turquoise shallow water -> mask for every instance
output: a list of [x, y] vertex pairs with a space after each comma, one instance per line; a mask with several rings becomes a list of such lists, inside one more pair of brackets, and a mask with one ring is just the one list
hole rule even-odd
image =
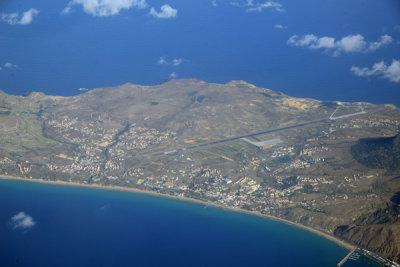
[[[334, 266], [348, 251], [334, 243], [310, 232], [286, 224], [263, 218], [211, 207], [206, 208], [201, 204], [142, 194], [91, 188], [53, 185], [11, 180], [0, 180], [0, 266]], [[28, 219], [26, 227], [17, 226], [18, 220], [11, 219], [21, 212]], [[29, 215], [34, 223], [29, 224]]]

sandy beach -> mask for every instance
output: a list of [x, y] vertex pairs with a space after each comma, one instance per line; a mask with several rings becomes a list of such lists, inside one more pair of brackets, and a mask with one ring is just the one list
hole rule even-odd
[[164, 194], [152, 191], [144, 190], [133, 188], [118, 186], [107, 186], [95, 184], [85, 184], [74, 182], [70, 182], [58, 180], [53, 181], [34, 178], [24, 178], [13, 176], [5, 175], [1, 175], [0, 179], [4, 179], [19, 180], [42, 183], [49, 184], [68, 186], [74, 186], [96, 188], [104, 189], [109, 190], [116, 190], [137, 193], [147, 194], [161, 197], [165, 197], [175, 199], [199, 203], [207, 206], [211, 206], [222, 209], [245, 213], [252, 215], [270, 219], [291, 225], [298, 227], [319, 235], [334, 242], [343, 247], [352, 251], [356, 246], [349, 243], [341, 240], [327, 233], [321, 231], [301, 224], [277, 217], [256, 212], [237, 208], [224, 206], [211, 202], [204, 201], [195, 199]]

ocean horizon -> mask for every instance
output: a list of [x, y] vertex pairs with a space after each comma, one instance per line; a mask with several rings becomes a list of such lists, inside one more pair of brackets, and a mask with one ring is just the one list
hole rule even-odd
[[[175, 266], [251, 266], [335, 266], [349, 251], [350, 245], [322, 232], [334, 230], [339, 236], [358, 243], [393, 259], [399, 260], [400, 239], [391, 228], [398, 222], [397, 197], [398, 180], [393, 179], [399, 164], [386, 160], [398, 152], [400, 110], [393, 106], [400, 107], [400, 0], [354, 0], [300, 1], [278, 0], [205, 0], [197, 1], [113, 0], [15, 1], [0, 0], [0, 137], [1, 173], [26, 176], [131, 185], [184, 195], [200, 194], [208, 199], [275, 214], [320, 227], [321, 231], [247, 212], [174, 197], [87, 186], [74, 186], [0, 178], [0, 266]], [[204, 92], [201, 84], [173, 83], [145, 90], [131, 91], [127, 85], [116, 95], [112, 88], [128, 83], [147, 87], [178, 79], [193, 79], [219, 84], [242, 80], [259, 88], [204, 85]], [[343, 267], [379, 266], [367, 257], [353, 256]], [[385, 221], [380, 232], [374, 223], [378, 221]], [[286, 95], [272, 93], [260, 88], [266, 88]], [[89, 92], [100, 87], [99, 94]], [[198, 153], [193, 148], [206, 148]], [[247, 142], [231, 142], [241, 138]]]
[[[96, 5], [71, 4], [66, 1], [35, 1], [2, 1], [0, 11], [6, 14], [21, 14], [34, 8], [37, 12], [27, 24], [21, 25], [14, 21], [0, 21], [1, 40], [0, 45], [0, 89], [8, 93], [21, 95], [26, 92], [39, 91], [51, 95], [72, 96], [89, 89], [119, 85], [128, 82], [144, 85], [159, 84], [169, 78], [197, 78], [208, 82], [225, 83], [231, 80], [241, 80], [296, 97], [313, 98], [325, 101], [364, 102], [400, 105], [398, 72], [400, 27], [399, 4], [397, 0], [379, 1], [322, 1], [310, 0], [305, 3], [284, 0], [274, 2], [275, 6], [262, 6], [262, 1], [249, 1], [245, 0], [229, 1], [212, 0], [204, 1], [177, 1], [163, 3], [176, 12], [165, 18], [157, 18], [149, 13], [151, 9], [160, 10], [160, 4], [149, 0], [145, 9], [133, 4], [128, 8], [123, 8], [121, 2], [106, 4], [96, 10]], [[385, 66], [382, 71], [373, 70], [373, 66], [378, 63]], [[98, 10], [109, 11], [107, 15], [96, 14]], [[62, 11], [69, 6], [71, 10], [66, 14]], [[334, 42], [328, 44], [322, 41]]]

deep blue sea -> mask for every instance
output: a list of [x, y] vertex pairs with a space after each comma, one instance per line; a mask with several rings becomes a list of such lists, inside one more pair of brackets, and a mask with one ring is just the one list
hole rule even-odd
[[[400, 4], [398, 0], [312, 0], [300, 1], [278, 0], [273, 1], [261, 0], [146, 0], [146, 8], [123, 8], [111, 16], [97, 16], [84, 9], [82, 3], [103, 4], [108, 8], [139, 1], [0, 0], [0, 90], [19, 95], [29, 91], [41, 91], [47, 94], [70, 96], [98, 87], [114, 86], [128, 82], [153, 86], [171, 78], [196, 78], [211, 82], [223, 83], [232, 80], [242, 80], [294, 96], [326, 100], [359, 101], [400, 104], [400, 81], [394, 81], [400, 71], [394, 64], [393, 72], [372, 69], [375, 63], [383, 62], [387, 66], [400, 60]], [[333, 266], [347, 253], [346, 249], [307, 231], [267, 219], [204, 206], [200, 204], [140, 194], [97, 189], [51, 185], [17, 181], [0, 180], [0, 266], [290, 266]], [[301, 38], [306, 35], [334, 38], [336, 48], [322, 49], [307, 45], [289, 45], [288, 40], [294, 36]], [[354, 47], [354, 43], [341, 43], [342, 38], [361, 35], [365, 47], [347, 53], [337, 47]], [[166, 3], [177, 12], [175, 17], [160, 18], [150, 15], [153, 7], [158, 13]], [[366, 77], [357, 76], [350, 70], [353, 66], [363, 69]], [[391, 36], [391, 44], [377, 45], [383, 35]], [[74, 4], [69, 14], [61, 14], [70, 3]], [[367, 48], [372, 45], [377, 48], [372, 51]]]
[[[347, 249], [308, 231], [290, 225], [259, 217], [205, 206], [201, 204], [136, 193], [79, 187], [53, 185], [11, 180], [0, 180], [0, 266], [183, 266], [334, 266], [348, 253]], [[13, 218], [22, 212], [25, 217], [30, 217], [32, 223], [18, 226]]]
[[[382, 71], [371, 72], [365, 77], [359, 77], [350, 70], [353, 66], [371, 69], [373, 65], [383, 61], [387, 67], [395, 60], [400, 60], [400, 2], [396, 0], [307, 0], [301, 1], [279, 0], [272, 1], [262, 0], [146, 0], [147, 8], [120, 9], [117, 14], [106, 16], [96, 16], [84, 9], [82, 5], [75, 4], [69, 14], [62, 14], [62, 10], [71, 2], [92, 3], [108, 2], [108, 6], [119, 6], [123, 2], [138, 2], [131, 0], [124, 1], [14, 0], [0, 0], [0, 14], [21, 14], [34, 7], [38, 12], [29, 24], [10, 24], [0, 20], [0, 90], [14, 94], [22, 94], [28, 91], [40, 91], [54, 95], [74, 95], [80, 93], [79, 88], [93, 88], [119, 85], [128, 82], [147, 85], [159, 84], [171, 77], [184, 78], [196, 78], [211, 82], [225, 83], [231, 80], [244, 80], [250, 83], [300, 97], [309, 97], [323, 100], [364, 101], [376, 103], [392, 103], [400, 106], [400, 82], [390, 81]], [[337, 47], [341, 38], [358, 35], [366, 47], [345, 52], [335, 48], [327, 49], [289, 45], [288, 40], [293, 36], [303, 37], [308, 34], [320, 38], [325, 37], [334, 38]], [[156, 18], [150, 14], [151, 7], [158, 11], [165, 3], [177, 11], [176, 17]], [[391, 36], [391, 42], [372, 50], [366, 49], [369, 45], [377, 43], [383, 35]], [[267, 4], [280, 5], [280, 10], [272, 6], [253, 11], [249, 10]], [[393, 67], [392, 72], [399, 77], [400, 69]], [[339, 51], [339, 55], [333, 56], [334, 51]], [[347, 42], [347, 48], [355, 43]]]

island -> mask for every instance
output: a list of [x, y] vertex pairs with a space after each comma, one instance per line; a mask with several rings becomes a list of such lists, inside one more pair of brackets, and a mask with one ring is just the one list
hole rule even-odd
[[325, 101], [292, 97], [280, 92], [258, 87], [243, 81], [232, 81], [225, 84], [215, 84], [193, 79], [175, 79], [156, 86], [143, 86], [126, 83], [120, 86], [94, 89], [72, 97], [50, 96], [35, 91], [22, 96], [10, 95], [0, 91], [0, 176], [94, 186], [103, 186], [156, 193], [178, 198], [197, 200], [207, 204], [268, 216], [301, 225], [350, 244], [372, 252], [394, 261], [400, 260], [400, 109], [393, 105], [380, 105], [358, 102]]

